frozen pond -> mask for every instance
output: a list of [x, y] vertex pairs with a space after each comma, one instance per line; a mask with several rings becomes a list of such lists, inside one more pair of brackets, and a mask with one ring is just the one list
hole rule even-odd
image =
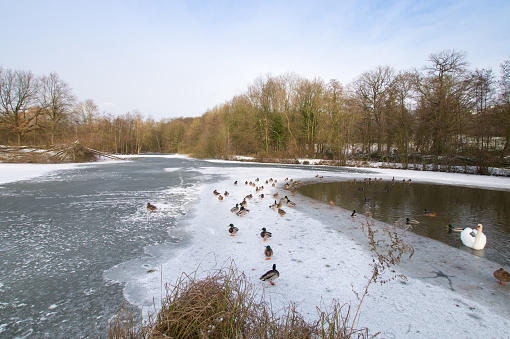
[[[88, 165], [57, 172], [37, 179], [4, 184], [0, 188], [0, 337], [67, 338], [104, 337], [110, 319], [127, 295], [140, 306], [160, 295], [160, 272], [148, 274], [153, 268], [169, 275], [165, 281], [171, 281], [184, 270], [194, 270], [205, 254], [231, 242], [224, 226], [231, 220], [230, 204], [246, 194], [244, 185], [234, 188], [232, 178], [246, 179], [260, 175], [285, 177], [289, 174], [301, 178], [312, 178], [319, 171], [326, 176], [330, 173], [335, 180], [351, 180], [366, 175], [365, 170], [312, 166], [272, 165], [205, 161], [178, 157], [164, 158], [141, 158], [135, 161]], [[261, 223], [272, 222], [275, 228], [280, 227], [280, 238], [292, 230], [289, 225], [312, 223], [318, 225], [313, 219], [321, 220], [332, 228], [311, 233], [303, 239], [293, 233], [281, 246], [289, 246], [289, 252], [280, 252], [279, 267], [287, 271], [279, 285], [298, 283], [302, 285], [286, 289], [288, 293], [304, 294], [299, 288], [311, 289], [302, 281], [292, 278], [292, 271], [298, 272], [305, 265], [316, 265], [326, 257], [340, 269], [350, 270], [347, 264], [335, 263], [339, 256], [328, 248], [314, 248], [312, 253], [324, 253], [302, 257], [304, 261], [292, 259], [296, 244], [303, 240], [324, 243], [324, 233], [336, 240], [335, 233], [354, 238], [352, 255], [358, 257], [364, 242], [357, 225], [351, 222], [346, 210], [326, 208], [327, 204], [315, 202], [296, 193], [295, 198], [299, 205], [284, 218], [270, 214], [265, 200], [255, 198], [251, 205], [253, 215], [242, 220], [242, 231], [230, 251], [234, 251], [241, 265], [243, 257], [252, 264], [252, 240], [248, 228], [257, 235]], [[509, 301], [498, 297], [501, 288], [490, 275], [494, 268], [482, 259], [471, 273], [462, 271], [472, 259], [472, 255], [442, 246], [419, 237], [411, 239], [418, 250], [416, 262], [423, 263], [417, 271], [414, 263], [409, 263], [412, 276], [419, 277], [406, 291], [411, 292], [429, 281], [451, 290], [469, 294], [469, 290], [484, 286], [484, 295], [493, 295], [493, 301], [474, 296], [473, 300], [493, 304], [499, 310]], [[323, 292], [317, 284], [309, 297], [347, 295], [352, 289], [348, 283], [346, 293], [327, 287]], [[213, 199], [212, 188], [233, 189], [231, 200], [220, 203]], [[461, 258], [452, 265], [437, 258], [440, 253]], [[449, 277], [431, 276], [431, 264]], [[157, 205], [158, 210], [152, 214], [146, 210], [147, 201]], [[399, 306], [402, 314], [413, 312], [413, 305]], [[490, 324], [490, 312], [476, 315]], [[472, 313], [472, 309], [459, 303], [463, 314]], [[350, 274], [348, 278], [364, 281], [363, 275]], [[373, 327], [380, 328], [388, 321], [384, 318]], [[314, 301], [302, 304], [315, 311]], [[396, 324], [402, 323], [400, 319], [388, 324], [396, 331]], [[174, 253], [180, 255], [176, 265], [172, 262]], [[367, 319], [378, 321], [377, 314], [370, 314]], [[258, 271], [250, 271], [257, 282], [259, 277]], [[346, 218], [334, 225], [331, 221], [340, 219], [345, 214]], [[207, 232], [190, 233], [195, 228]], [[428, 292], [441, 291], [427, 286]], [[294, 297], [278, 293], [283, 299]], [[483, 264], [484, 275], [477, 273]], [[415, 315], [408, 320], [415, 325]], [[333, 270], [328, 264], [321, 269]], [[338, 280], [331, 283], [339, 289]], [[377, 308], [368, 306], [367, 311]], [[299, 232], [306, 232], [305, 226]]]
[[[117, 310], [123, 299], [122, 287], [105, 281], [102, 274], [105, 270], [120, 262], [144, 255], [144, 247], [157, 243], [178, 242], [176, 220], [185, 213], [184, 205], [187, 200], [187, 192], [199, 179], [189, 166], [197, 166], [193, 161], [178, 159], [153, 159], [149, 162], [137, 161], [86, 167], [61, 172], [42, 179], [5, 184], [0, 189], [1, 220], [0, 225], [0, 337], [21, 337], [74, 338], [105, 334], [108, 320]], [[149, 201], [164, 201], [162, 213], [148, 215], [145, 205]], [[175, 171], [165, 171], [164, 168], [175, 168]]]

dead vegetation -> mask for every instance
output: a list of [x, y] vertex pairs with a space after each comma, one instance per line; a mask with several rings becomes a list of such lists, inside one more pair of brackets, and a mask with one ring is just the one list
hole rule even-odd
[[7, 163], [37, 163], [41, 164], [48, 163], [76, 163], [91, 162], [106, 158], [111, 159], [119, 160], [121, 159], [106, 152], [98, 151], [84, 146], [79, 142], [77, 141], [70, 145], [63, 145], [44, 148], [37, 148], [25, 146], [0, 146], [0, 162]]

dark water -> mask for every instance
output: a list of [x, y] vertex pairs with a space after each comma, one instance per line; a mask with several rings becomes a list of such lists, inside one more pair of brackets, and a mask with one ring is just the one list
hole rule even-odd
[[[339, 182], [307, 185], [300, 188], [300, 193], [315, 199], [328, 202], [333, 200], [337, 206], [350, 210], [355, 210], [360, 214], [367, 212], [372, 212], [375, 219], [392, 224], [396, 221], [403, 222], [408, 218], [419, 221], [419, 225], [413, 226], [412, 231], [418, 234], [440, 241], [456, 248], [467, 249], [461, 242], [459, 233], [446, 232], [446, 225], [451, 224], [455, 227], [463, 228], [467, 227], [476, 228], [478, 223], [484, 224], [483, 231], [487, 237], [487, 245], [483, 251], [473, 251], [473, 254], [478, 255], [507, 266], [510, 262], [510, 192], [444, 185], [419, 184], [415, 183], [409, 184], [386, 182], [369, 183]], [[437, 217], [428, 217], [423, 214], [425, 208], [437, 213]]]

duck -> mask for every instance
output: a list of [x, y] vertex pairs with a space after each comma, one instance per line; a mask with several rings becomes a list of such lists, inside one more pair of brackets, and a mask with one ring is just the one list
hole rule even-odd
[[217, 196], [221, 194], [215, 189], [213, 192], [213, 194]]
[[453, 227], [450, 223], [446, 228], [447, 228], [448, 232], [454, 232], [459, 233], [463, 231], [463, 229], [461, 228], [457, 228]]
[[229, 192], [227, 191], [225, 191], [224, 194], [225, 197], [228, 197], [229, 196]]
[[272, 210], [273, 208], [273, 212], [278, 206], [278, 202], [277, 204], [276, 199], [274, 203], [275, 204], [273, 204], [269, 206]]
[[288, 200], [288, 196], [286, 196], [280, 199], [280, 201], [282, 201], [284, 203], [288, 203], [289, 199]]
[[236, 204], [230, 211], [233, 213], [237, 212], [239, 209], [239, 204]]
[[279, 208], [278, 209], [278, 213], [282, 218], [286, 213], [283, 209]]
[[267, 231], [266, 228], [262, 228], [260, 235], [263, 239], [264, 242], [272, 236], [272, 233]]
[[273, 255], [273, 251], [270, 246], [266, 246], [265, 250], [264, 252], [266, 256], [266, 260], [270, 260], [272, 258], [269, 258]]
[[237, 216], [242, 217], [248, 213], [250, 211], [247, 209], [242, 205], [239, 210], [236, 214]]
[[406, 225], [418, 225], [419, 223], [419, 221], [415, 220], [411, 220], [410, 218], [406, 218]]
[[477, 229], [465, 228], [460, 234], [461, 239], [464, 245], [471, 248], [475, 250], [480, 250], [484, 248], [487, 240], [485, 234], [482, 233], [483, 225], [479, 223]]
[[222, 201], [224, 199], [222, 195], [219, 195], [218, 198], [219, 201]]
[[497, 282], [503, 285], [505, 285], [507, 284], [505, 283], [510, 281], [510, 273], [505, 271], [503, 268], [500, 268], [494, 272], [493, 275], [493, 276], [500, 281]]
[[277, 279], [279, 277], [279, 273], [276, 269], [276, 264], [273, 264], [273, 265], [272, 269], [268, 271], [260, 277], [260, 280], [265, 281], [269, 281], [271, 285], [275, 285], [274, 284], [273, 280]]
[[237, 186], [237, 179], [234, 183], [235, 186]]
[[147, 208], [149, 211], [153, 211], [157, 209], [158, 208], [150, 203], [147, 203]]
[[264, 194], [260, 194], [259, 196], [261, 200], [262, 199], [264, 198]]
[[334, 201], [332, 200], [330, 200], [329, 204], [332, 208], [334, 205]]
[[357, 215], [356, 211], [354, 209], [351, 215], [351, 218], [355, 218]]
[[229, 225], [229, 230], [230, 236], [235, 236], [235, 234], [240, 230], [232, 224]]
[[278, 192], [274, 194], [273, 196], [276, 200], [279, 196], [279, 193]]
[[431, 211], [427, 209], [424, 209], [424, 215], [430, 217], [435, 217], [437, 214], [436, 213]]
[[292, 201], [288, 200], [287, 205], [290, 207], [295, 207], [296, 205], [296, 203]]

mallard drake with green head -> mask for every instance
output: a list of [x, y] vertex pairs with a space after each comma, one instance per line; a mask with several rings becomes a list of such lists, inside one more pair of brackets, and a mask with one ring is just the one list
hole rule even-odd
[[279, 277], [279, 273], [276, 269], [276, 264], [273, 264], [273, 265], [272, 269], [268, 271], [260, 277], [260, 280], [265, 281], [269, 281], [271, 285], [275, 285], [274, 284], [273, 280], [277, 279]]
[[419, 224], [419, 221], [415, 220], [411, 220], [410, 218], [406, 218], [406, 225], [415, 225]]
[[459, 233], [463, 231], [463, 228], [457, 228], [453, 227], [450, 223], [447, 227], [448, 232], [454, 232]]
[[236, 204], [230, 211], [233, 213], [237, 212], [239, 209], [239, 204]]
[[266, 260], [270, 260], [272, 255], [273, 255], [273, 251], [270, 246], [266, 246], [265, 250], [264, 252], [266, 256]]
[[243, 206], [245, 205], [242, 205], [239, 210], [236, 214], [237, 216], [242, 217], [248, 213], [250, 211]]
[[264, 242], [271, 237], [272, 237], [272, 233], [267, 231], [266, 228], [262, 228], [260, 235], [263, 238]]
[[232, 224], [229, 225], [229, 230], [230, 236], [235, 236], [235, 234], [240, 230]]

